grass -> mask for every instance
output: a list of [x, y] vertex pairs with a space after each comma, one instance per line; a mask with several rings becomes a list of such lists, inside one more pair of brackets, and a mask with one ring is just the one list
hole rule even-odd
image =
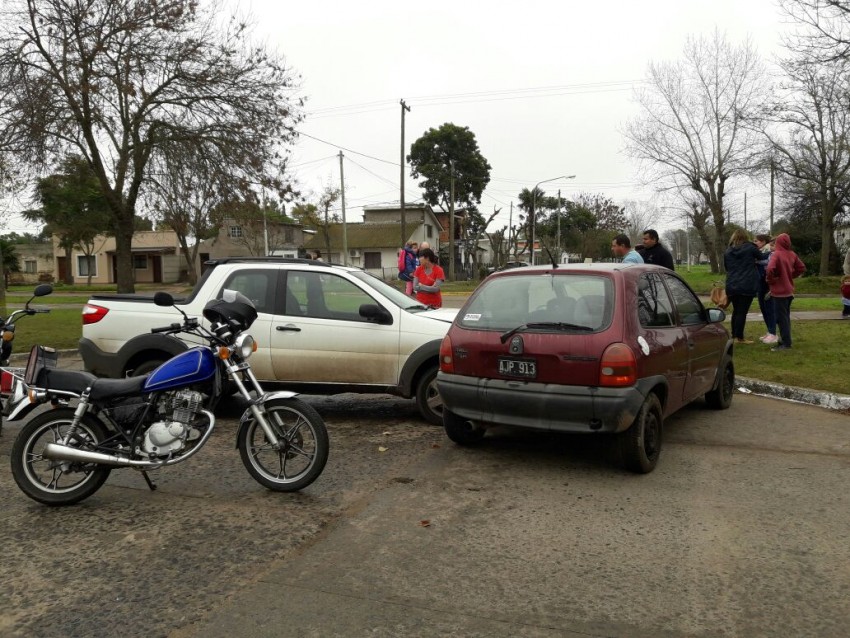
[[76, 349], [81, 335], [82, 324], [80, 309], [75, 309], [54, 309], [48, 314], [40, 314], [21, 318], [16, 324], [15, 339], [13, 346], [13, 353], [28, 353], [34, 343], [60, 349]]
[[736, 345], [734, 358], [736, 375], [784, 384], [844, 394], [850, 393], [850, 387], [847, 381], [847, 363], [850, 359], [850, 321], [792, 321], [793, 346], [791, 350], [771, 353], [770, 347], [758, 342], [757, 337], [764, 333], [762, 322], [747, 324], [746, 337], [756, 340], [754, 345]]

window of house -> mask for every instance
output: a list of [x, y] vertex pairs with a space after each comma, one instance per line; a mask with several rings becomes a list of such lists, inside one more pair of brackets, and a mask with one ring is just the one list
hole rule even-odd
[[139, 269], [143, 270], [147, 269], [147, 255], [134, 255], [133, 259], [134, 263], [134, 269]]
[[294, 230], [290, 227], [286, 227], [284, 230], [284, 243], [293, 243], [294, 239]]
[[77, 255], [77, 264], [78, 276], [89, 276], [96, 277], [97, 273], [96, 258], [93, 256]]
[[426, 224], [426, 237], [430, 239], [431, 238], [433, 237], [433, 229], [432, 225], [428, 224]]
[[27, 273], [33, 274], [37, 272], [37, 260], [25, 260], [24, 265], [24, 272]]
[[381, 252], [364, 252], [364, 268], [369, 269], [377, 269], [381, 268]]
[[243, 235], [241, 226], [235, 225], [229, 227], [229, 237], [234, 238], [241, 238]]

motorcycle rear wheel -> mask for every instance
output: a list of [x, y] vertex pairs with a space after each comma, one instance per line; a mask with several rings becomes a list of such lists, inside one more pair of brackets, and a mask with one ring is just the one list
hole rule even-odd
[[278, 451], [267, 440], [264, 430], [253, 417], [240, 428], [237, 443], [243, 463], [251, 476], [258, 482], [270, 490], [286, 492], [297, 491], [311, 484], [321, 474], [327, 461], [329, 450], [329, 441], [326, 427], [320, 415], [309, 405], [298, 399], [278, 399], [264, 404], [265, 416], [282, 445]]
[[[111, 468], [88, 463], [60, 461], [43, 458], [42, 451], [46, 443], [59, 443], [67, 433], [74, 416], [74, 410], [59, 408], [39, 415], [24, 425], [16, 438], [11, 451], [11, 467], [13, 476], [20, 489], [29, 497], [38, 502], [52, 506], [61, 506], [74, 504], [94, 494], [108, 478]], [[104, 426], [92, 416], [84, 415], [69, 445], [88, 450], [94, 450], [106, 437]]]

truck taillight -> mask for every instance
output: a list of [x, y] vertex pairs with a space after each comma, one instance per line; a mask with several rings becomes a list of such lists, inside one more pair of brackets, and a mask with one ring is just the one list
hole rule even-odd
[[637, 377], [636, 360], [634, 353], [625, 343], [614, 343], [607, 347], [603, 354], [600, 365], [599, 385], [609, 387], [624, 387], [634, 385]]
[[446, 335], [441, 344], [439, 352], [440, 364], [440, 371], [447, 373], [453, 373], [454, 371], [452, 348], [452, 343], [450, 337]]
[[92, 304], [86, 304], [82, 311], [82, 321], [83, 325], [95, 324], [105, 317], [109, 310], [106, 308]]

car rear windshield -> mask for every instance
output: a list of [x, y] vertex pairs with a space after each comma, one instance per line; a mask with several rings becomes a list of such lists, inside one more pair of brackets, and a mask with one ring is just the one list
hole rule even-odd
[[[491, 279], [485, 283], [458, 319], [459, 325], [472, 329], [510, 330], [520, 325], [530, 323], [573, 324], [587, 330], [599, 330], [608, 326], [612, 316], [614, 293], [611, 279], [603, 275], [545, 273], [511, 276]], [[566, 326], [553, 325], [553, 329], [564, 330]]]

